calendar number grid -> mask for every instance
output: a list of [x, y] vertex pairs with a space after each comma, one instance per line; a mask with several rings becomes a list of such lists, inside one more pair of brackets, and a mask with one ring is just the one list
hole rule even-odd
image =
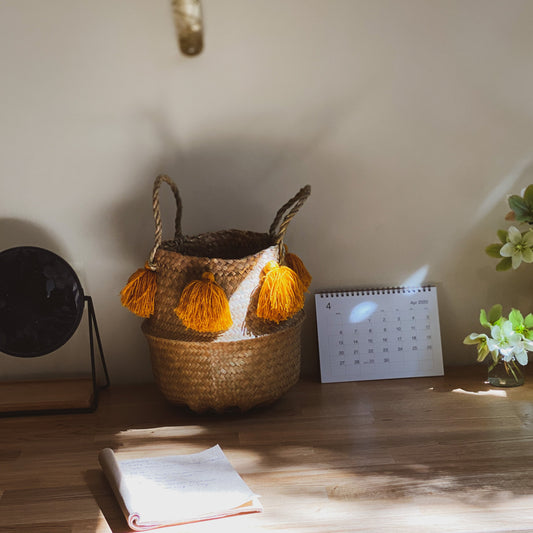
[[316, 295], [317, 323], [318, 328], [320, 361], [322, 382], [331, 382], [385, 379], [443, 374], [441, 343], [435, 287], [405, 290], [399, 289], [394, 292], [367, 291], [338, 296], [330, 293]]

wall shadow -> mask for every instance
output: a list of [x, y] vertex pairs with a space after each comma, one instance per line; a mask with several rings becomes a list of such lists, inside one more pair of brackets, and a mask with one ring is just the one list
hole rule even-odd
[[[96, 222], [96, 231], [106, 231], [116, 246], [115, 254], [124, 262], [124, 279], [146, 261], [154, 244], [154, 220], [152, 210], [152, 188], [156, 176], [161, 173], [167, 174], [178, 187], [183, 206], [181, 221], [183, 234], [192, 235], [233, 229], [263, 233], [267, 232], [278, 210], [306, 184], [311, 184], [312, 194], [288, 226], [285, 240], [291, 251], [301, 256], [311, 273], [323, 257], [330, 257], [333, 264], [342, 253], [342, 246], [337, 245], [338, 237], [334, 221], [330, 224], [316, 224], [324, 203], [329, 206], [336, 203], [344, 176], [336, 169], [343, 163], [323, 155], [317, 158], [314, 152], [318, 138], [304, 140], [297, 146], [283, 144], [277, 138], [266, 142], [251, 138], [202, 138], [201, 142], [184, 151], [167, 119], [154, 114], [144, 118], [150, 121], [159, 141], [160, 153], [154, 154], [136, 174], [130, 178], [124, 192], [112, 206], [112, 210]], [[312, 297], [313, 285], [306, 296], [306, 308], [309, 318], [303, 325], [302, 348], [302, 370], [305, 375], [318, 375], [318, 356]], [[174, 234], [176, 207], [173, 195], [167, 184], [163, 183], [159, 191], [160, 206], [164, 240], [172, 239]], [[318, 159], [311, 170], [303, 172], [299, 167], [309, 154]], [[349, 198], [350, 206], [362, 208], [364, 201], [360, 198]], [[320, 279], [320, 272], [316, 271], [316, 279]]]
[[25, 220], [13, 218], [0, 218], [0, 251], [14, 247], [25, 246], [33, 246], [43, 248], [53, 252], [62, 257], [65, 251], [60, 242], [49, 232], [43, 227]]

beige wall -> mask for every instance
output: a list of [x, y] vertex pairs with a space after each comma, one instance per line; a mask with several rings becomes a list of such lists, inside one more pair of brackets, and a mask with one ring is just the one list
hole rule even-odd
[[[184, 202], [184, 231], [190, 234], [232, 227], [266, 231], [277, 209], [305, 183], [313, 185], [312, 197], [289, 227], [287, 244], [304, 259], [315, 278], [311, 290], [402, 284], [416, 273], [427, 272], [420, 281], [437, 283], [445, 363], [471, 363], [475, 355], [460, 342], [476, 326], [478, 309], [497, 303], [533, 310], [529, 269], [499, 275], [483, 250], [504, 224], [505, 196], [533, 182], [528, 166], [533, 156], [533, 32], [533, 1], [420, 0], [204, 0], [206, 34], [204, 54], [192, 59], [179, 55], [168, 0], [0, 0], [0, 249], [27, 243], [51, 248], [74, 264], [94, 301], [113, 381], [150, 380], [151, 372], [140, 320], [122, 308], [117, 295], [129, 274], [144, 262], [152, 243], [151, 186], [155, 175], [165, 171], [178, 182]], [[85, 362], [86, 337], [82, 338], [73, 352], [24, 362], [0, 354], [0, 377], [72, 370]], [[304, 369], [315, 374], [318, 367], [313, 300], [310, 295], [304, 343]], [[165, 202], [165, 225], [171, 228], [171, 202]]]

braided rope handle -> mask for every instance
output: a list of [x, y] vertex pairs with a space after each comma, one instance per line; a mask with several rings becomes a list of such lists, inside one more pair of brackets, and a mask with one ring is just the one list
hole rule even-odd
[[181, 227], [182, 209], [182, 203], [178, 188], [168, 176], [164, 174], [159, 174], [154, 182], [152, 200], [153, 198], [153, 211], [155, 227], [155, 233], [154, 246], [149, 256], [148, 265], [150, 269], [155, 270], [156, 266], [154, 262], [155, 255], [162, 242], [162, 236], [163, 230], [162, 226], [159, 193], [160, 187], [163, 182], [167, 183], [170, 187], [173, 193], [176, 203], [175, 230], [174, 239], [176, 243], [178, 250], [181, 249], [183, 242], [183, 236]]
[[280, 261], [282, 261], [285, 254], [285, 250], [283, 245], [283, 241], [288, 225], [310, 195], [311, 191], [311, 185], [306, 185], [292, 198], [279, 209], [269, 229], [269, 234], [277, 246], [278, 244]]
[[[154, 246], [150, 253], [147, 265], [151, 270], [156, 270], [155, 255], [162, 242], [162, 236], [163, 230], [162, 225], [159, 195], [160, 187], [163, 182], [167, 183], [173, 192], [176, 204], [175, 227], [174, 240], [179, 251], [182, 247], [184, 237], [182, 233], [181, 223], [182, 215], [182, 203], [178, 188], [171, 179], [171, 178], [164, 174], [159, 174], [154, 182], [152, 200], [153, 198], [153, 211], [155, 227], [155, 231]], [[311, 191], [310, 185], [305, 185], [298, 193], [279, 209], [269, 229], [269, 233], [274, 243], [278, 245], [280, 261], [283, 259], [285, 253], [283, 241], [288, 225], [310, 195]]]

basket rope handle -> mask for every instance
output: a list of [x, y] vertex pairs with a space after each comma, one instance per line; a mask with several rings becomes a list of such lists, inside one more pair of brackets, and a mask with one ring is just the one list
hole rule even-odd
[[148, 262], [148, 267], [153, 270], [156, 268], [154, 263], [155, 255], [162, 242], [162, 236], [163, 230], [162, 226], [159, 193], [162, 182], [167, 183], [170, 187], [174, 196], [176, 204], [175, 229], [174, 239], [176, 243], [178, 250], [181, 249], [183, 242], [183, 236], [181, 227], [182, 209], [182, 203], [178, 188], [168, 176], [164, 174], [159, 174], [154, 182], [153, 191], [153, 211], [155, 227], [155, 233], [154, 246], [150, 254]]
[[282, 261], [285, 254], [285, 250], [283, 245], [283, 241], [288, 225], [310, 195], [311, 191], [311, 185], [307, 185], [302, 187], [299, 192], [279, 209], [269, 229], [269, 234], [277, 246], [278, 244], [280, 261]]

